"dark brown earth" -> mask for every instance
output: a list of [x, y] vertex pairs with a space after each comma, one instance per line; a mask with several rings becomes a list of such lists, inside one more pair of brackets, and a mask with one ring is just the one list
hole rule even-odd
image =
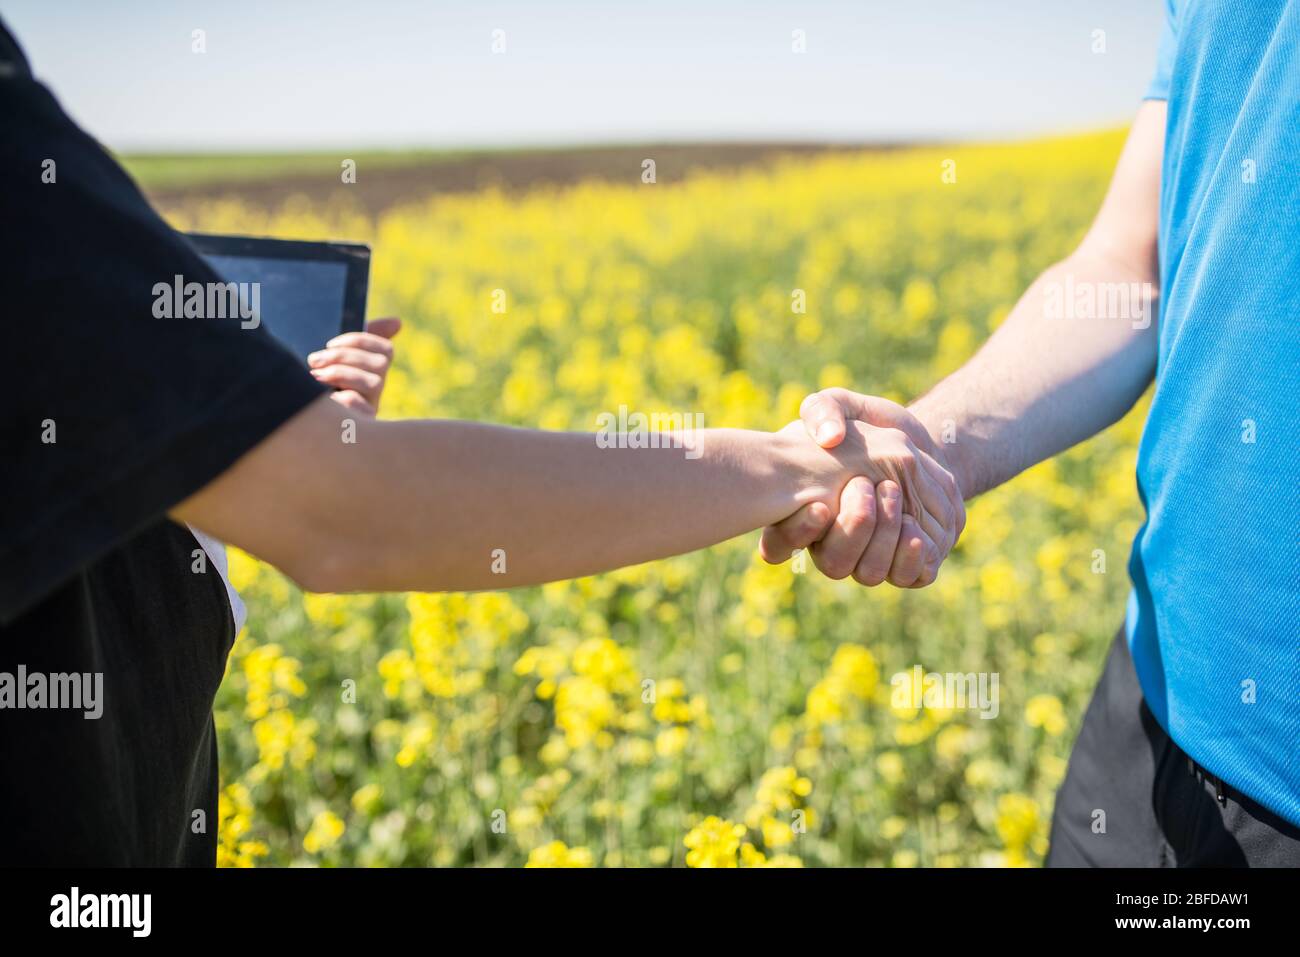
[[544, 184], [561, 185], [587, 179], [640, 183], [643, 162], [647, 157], [655, 160], [657, 183], [671, 182], [699, 168], [733, 168], [770, 162], [780, 156], [862, 149], [850, 146], [809, 143], [730, 143], [689, 145], [653, 145], [518, 151], [485, 151], [426, 161], [418, 165], [372, 169], [358, 168], [356, 183], [342, 185], [338, 173], [317, 177], [300, 174], [226, 183], [212, 182], [200, 186], [147, 190], [150, 200], [162, 206], [199, 198], [238, 197], [261, 206], [276, 206], [295, 194], [314, 200], [336, 199], [341, 190], [371, 215], [402, 202], [434, 193], [461, 193], [495, 186], [513, 192]]

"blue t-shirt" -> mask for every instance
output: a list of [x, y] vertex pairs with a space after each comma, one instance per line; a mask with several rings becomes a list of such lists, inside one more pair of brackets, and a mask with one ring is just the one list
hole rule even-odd
[[1168, 100], [1159, 225], [1161, 288], [1157, 382], [1138, 457], [1138, 486], [1148, 516], [1136, 538], [1129, 566], [1134, 586], [1126, 619], [1130, 646], [1146, 702], [1174, 741], [1209, 772], [1294, 824], [1300, 822], [1300, 399], [1300, 0], [1167, 0], [1168, 20], [1159, 51], [1157, 71], [1147, 98]]

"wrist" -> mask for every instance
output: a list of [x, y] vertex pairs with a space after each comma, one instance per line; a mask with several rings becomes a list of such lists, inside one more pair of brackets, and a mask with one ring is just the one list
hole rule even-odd
[[777, 432], [765, 435], [772, 458], [772, 486], [778, 490], [787, 514], [815, 501], [822, 501], [832, 494], [843, 470], [836, 458], [811, 440], [802, 422], [795, 422]]
[[954, 413], [931, 406], [920, 400], [908, 408], [930, 437], [932, 446], [931, 453], [953, 476], [963, 501], [972, 498], [976, 494], [977, 482], [970, 453], [973, 443], [963, 441], [958, 418]]

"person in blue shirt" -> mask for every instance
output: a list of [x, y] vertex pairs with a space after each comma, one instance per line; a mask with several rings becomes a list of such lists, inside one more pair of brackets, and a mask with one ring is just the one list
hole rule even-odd
[[[952, 472], [967, 499], [1115, 423], [1154, 380], [1154, 394], [1139, 451], [1136, 482], [1147, 516], [1132, 547], [1129, 609], [1082, 727], [1055, 808], [1048, 861], [1052, 865], [1300, 865], [1300, 478], [1297, 431], [1300, 414], [1300, 3], [1264, 0], [1244, 6], [1224, 0], [1169, 0], [1157, 67], [1095, 221], [1075, 251], [1036, 280], [977, 356], [908, 408], [836, 388], [813, 395], [803, 405], [804, 424], [825, 447], [837, 444], [849, 418], [900, 430]], [[811, 546], [822, 570], [875, 585], [883, 580], [890, 556], [875, 540], [882, 521], [856, 521], [855, 514], [884, 515], [885, 504], [844, 496], [836, 525], [854, 529]], [[764, 532], [763, 553], [779, 561], [813, 536], [798, 515]], [[1092, 309], [1062, 310], [1062, 290], [1085, 290]], [[927, 580], [943, 554], [927, 555]]]

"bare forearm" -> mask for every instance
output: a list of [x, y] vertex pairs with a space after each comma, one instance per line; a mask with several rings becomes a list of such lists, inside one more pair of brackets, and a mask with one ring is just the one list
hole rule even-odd
[[1157, 354], [1156, 321], [1159, 278], [1157, 243], [1166, 104], [1162, 101], [1145, 101], [1138, 111], [1100, 210], [1077, 252], [1041, 275], [982, 349], [969, 362], [914, 404], [912, 411], [943, 450], [966, 498], [992, 488], [1028, 467], [1091, 436], [1121, 417], [1142, 393], [1154, 374]]
[[378, 423], [372, 468], [400, 461], [382, 483], [395, 502], [413, 503], [415, 517], [404, 507], [389, 510], [375, 540], [374, 578], [360, 587], [469, 589], [527, 584], [580, 576], [702, 548], [747, 532], [795, 510], [800, 503], [799, 477], [778, 461], [772, 435], [734, 430], [698, 432], [700, 458], [688, 458], [683, 448], [600, 448], [591, 434], [536, 432], [460, 422]]
[[[256, 450], [179, 510], [179, 517], [258, 554], [318, 590], [462, 590], [516, 586], [584, 575], [705, 547], [780, 519], [819, 497], [833, 501], [826, 477], [834, 460], [801, 437], [735, 430], [696, 431], [699, 456], [679, 448], [600, 448], [592, 434], [542, 432], [452, 421], [356, 422], [355, 443], [340, 442], [342, 411], [317, 402], [288, 427], [298, 448]], [[299, 489], [292, 501], [285, 501], [284, 489]], [[314, 469], [293, 464], [298, 461], [314, 462]]]
[[[974, 357], [910, 407], [944, 453], [966, 499], [992, 488], [1031, 466], [1095, 434], [1121, 417], [1142, 393], [1154, 374], [1156, 354], [1156, 277], [1153, 263], [1112, 260], [1100, 252], [1084, 249], [1044, 272], [1026, 292], [1009, 316]], [[1120, 288], [1131, 296], [1129, 309], [1114, 309]], [[1087, 316], [1089, 294], [1097, 305]]]

